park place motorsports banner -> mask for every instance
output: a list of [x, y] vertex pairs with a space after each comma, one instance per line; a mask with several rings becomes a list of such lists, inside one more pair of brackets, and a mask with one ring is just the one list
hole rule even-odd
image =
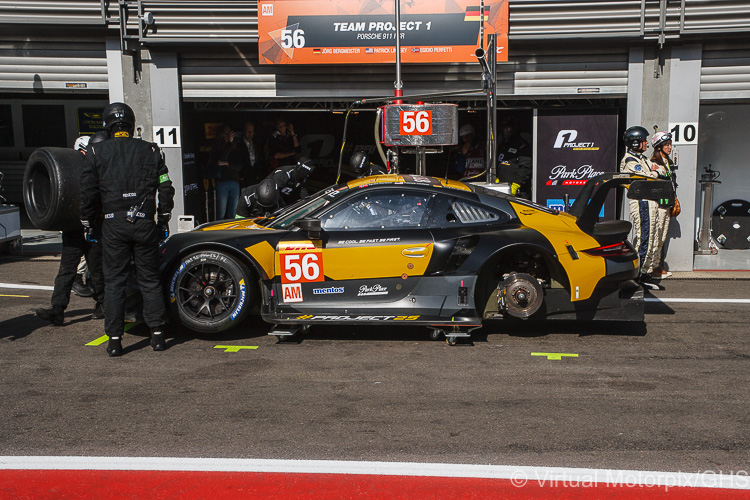
[[[320, 64], [395, 63], [396, 30], [393, 0], [258, 0], [259, 60], [260, 64]], [[484, 39], [482, 46], [487, 47], [487, 34], [497, 34], [497, 61], [508, 61], [508, 0], [484, 0], [483, 13], [479, 0], [400, 0], [401, 56], [403, 63], [429, 63], [476, 62], [475, 51], [480, 45], [480, 34], [483, 28]]]
[[[564, 207], [565, 194], [569, 195], [569, 202], [571, 206], [584, 184], [591, 178], [602, 173], [616, 171], [620, 168], [617, 160], [618, 130], [618, 114], [609, 110], [571, 110], [557, 111], [539, 110], [537, 115], [536, 188], [536, 199], [539, 204], [562, 211]], [[613, 190], [607, 197], [600, 216], [607, 220], [615, 219], [616, 194]]]

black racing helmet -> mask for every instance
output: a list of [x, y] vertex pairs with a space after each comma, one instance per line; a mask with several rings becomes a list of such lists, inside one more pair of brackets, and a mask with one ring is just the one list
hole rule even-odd
[[306, 157], [300, 157], [297, 164], [296, 168], [297, 180], [298, 183], [303, 183], [312, 172], [314, 171], [315, 167], [312, 162], [312, 160]]
[[126, 103], [116, 102], [106, 106], [102, 113], [103, 124], [106, 132], [109, 137], [113, 136], [112, 130], [116, 127], [121, 130], [128, 131], [131, 137], [135, 128], [135, 115], [132, 109]]
[[629, 128], [625, 131], [623, 136], [623, 140], [627, 148], [632, 150], [636, 150], [640, 148], [640, 144], [644, 141], [648, 141], [649, 134], [646, 128], [639, 126], [634, 126]]
[[355, 151], [350, 158], [350, 165], [354, 171], [358, 174], [362, 174], [365, 170], [369, 162], [369, 158], [364, 152], [360, 151]]
[[277, 204], [280, 196], [280, 192], [275, 181], [267, 178], [261, 181], [258, 185], [256, 192], [256, 198], [259, 205], [264, 208], [269, 209], [275, 207]]

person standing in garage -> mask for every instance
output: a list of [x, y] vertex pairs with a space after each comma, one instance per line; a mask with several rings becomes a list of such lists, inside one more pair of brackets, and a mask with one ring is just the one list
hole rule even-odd
[[518, 126], [510, 121], [504, 121], [499, 128], [500, 136], [498, 140], [497, 153], [498, 162], [497, 167], [497, 182], [509, 183], [512, 195], [531, 200], [532, 164], [532, 146], [521, 137]]
[[243, 168], [241, 174], [241, 185], [243, 188], [260, 182], [267, 174], [267, 170], [265, 164], [265, 155], [262, 147], [255, 135], [255, 126], [253, 122], [245, 122], [243, 129], [243, 135], [239, 148], [243, 164]]
[[295, 157], [300, 151], [300, 144], [296, 133], [295, 133], [293, 124], [289, 123], [284, 118], [277, 118], [275, 122], [276, 129], [272, 134], [269, 143], [269, 150], [271, 169], [274, 170], [280, 167], [296, 164]]
[[102, 230], [103, 254], [103, 270], [105, 282], [105, 298], [104, 303], [105, 331], [109, 338], [107, 350], [110, 356], [119, 356], [123, 353], [121, 339], [124, 331], [125, 293], [131, 257], [135, 264], [137, 280], [143, 296], [144, 318], [151, 331], [151, 345], [154, 351], [163, 351], [166, 347], [163, 330], [166, 311], [158, 273], [159, 263], [158, 245], [160, 237], [166, 238], [173, 205], [174, 190], [161, 152], [156, 144], [133, 138], [135, 116], [131, 108], [123, 103], [112, 103], [104, 109], [102, 116], [108, 139], [90, 148], [81, 180], [81, 223], [89, 232], [98, 214], [103, 213], [104, 220]]

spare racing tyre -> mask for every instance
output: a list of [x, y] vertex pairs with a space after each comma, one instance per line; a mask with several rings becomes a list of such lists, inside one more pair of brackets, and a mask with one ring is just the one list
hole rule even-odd
[[25, 169], [23, 185], [23, 199], [30, 220], [35, 227], [42, 230], [57, 231], [78, 230], [82, 229], [80, 222], [80, 179], [86, 158], [79, 152], [66, 148], [45, 147], [36, 149], [30, 156]]
[[179, 263], [169, 276], [166, 285], [171, 312], [175, 315], [182, 326], [194, 331], [204, 333], [218, 333], [239, 325], [248, 314], [258, 293], [256, 283], [250, 270], [236, 256], [220, 251], [206, 250], [190, 254], [180, 259]]

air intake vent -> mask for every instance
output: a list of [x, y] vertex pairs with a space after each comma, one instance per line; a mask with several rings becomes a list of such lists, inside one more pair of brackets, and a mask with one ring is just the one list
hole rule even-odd
[[469, 223], [490, 222], [498, 220], [499, 217], [495, 214], [484, 209], [461, 202], [452, 202], [452, 208], [461, 223]]

